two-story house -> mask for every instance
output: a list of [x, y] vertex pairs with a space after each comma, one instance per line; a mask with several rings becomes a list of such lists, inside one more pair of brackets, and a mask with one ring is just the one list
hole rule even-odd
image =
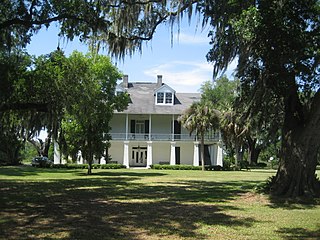
[[[110, 133], [112, 137], [109, 154], [113, 160], [128, 167], [149, 167], [153, 164], [183, 164], [199, 166], [200, 154], [200, 143], [195, 134], [190, 135], [187, 129], [183, 128], [177, 118], [194, 102], [200, 100], [200, 93], [178, 93], [168, 85], [162, 82], [162, 76], [158, 74], [156, 83], [146, 82], [129, 82], [128, 75], [124, 75], [123, 80], [116, 88], [116, 92], [127, 92], [130, 96], [130, 102], [127, 109], [122, 112], [115, 112], [111, 124], [112, 129]], [[219, 133], [212, 132], [206, 135], [205, 144], [205, 156], [206, 164], [211, 165], [218, 165], [222, 166], [223, 151]]]

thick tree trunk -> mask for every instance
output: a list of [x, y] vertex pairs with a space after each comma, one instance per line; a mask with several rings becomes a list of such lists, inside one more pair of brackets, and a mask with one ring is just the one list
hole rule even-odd
[[48, 157], [49, 155], [49, 150], [51, 142], [51, 137], [52, 135], [51, 130], [48, 134], [47, 138], [45, 139], [43, 151], [43, 156]]
[[87, 175], [91, 175], [92, 173], [92, 161], [88, 161], [88, 168]]
[[284, 137], [282, 145], [281, 160], [272, 190], [274, 194], [293, 197], [307, 195], [320, 196], [320, 185], [315, 175], [317, 160], [317, 153], [319, 149], [319, 143], [315, 142], [314, 138], [310, 136], [314, 131], [304, 129], [303, 134], [298, 131], [287, 133]]
[[320, 94], [319, 90], [314, 99], [308, 115], [299, 113], [299, 108], [298, 97], [290, 99], [289, 100], [286, 105], [284, 123], [282, 131], [282, 145], [279, 168], [271, 188], [271, 192], [274, 194], [290, 197], [294, 197], [306, 195], [311, 196], [320, 196], [320, 184], [315, 175], [317, 160], [317, 155], [320, 149]]
[[262, 149], [259, 147], [257, 147], [256, 140], [257, 139], [252, 139], [251, 137], [247, 137], [248, 149], [248, 161], [250, 165], [256, 165], [258, 160], [259, 155]]
[[235, 160], [235, 164], [237, 167], [240, 163], [241, 162], [243, 161], [243, 154], [244, 156], [243, 146], [240, 144], [236, 144], [235, 147], [235, 153], [236, 155]]

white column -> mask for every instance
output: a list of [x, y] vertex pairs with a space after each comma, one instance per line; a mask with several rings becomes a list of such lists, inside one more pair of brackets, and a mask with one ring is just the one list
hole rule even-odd
[[149, 116], [149, 135], [148, 138], [150, 142], [151, 140], [151, 136], [152, 126], [152, 122], [151, 113]]
[[79, 150], [77, 156], [78, 164], [83, 164], [83, 159], [81, 150]]
[[193, 162], [193, 166], [199, 166], [199, 142], [194, 142], [194, 151]]
[[100, 164], [106, 164], [106, 158], [104, 157], [103, 156], [100, 160]]
[[175, 127], [174, 121], [175, 119], [173, 114], [172, 116], [172, 141], [174, 141], [174, 131], [175, 133], [174, 125]]
[[216, 165], [218, 165], [222, 167], [223, 165], [223, 151], [221, 143], [219, 144], [218, 144], [217, 148], [217, 152], [216, 157], [217, 155], [216, 160]]
[[54, 140], [54, 164], [60, 164], [61, 162], [61, 156], [60, 152], [59, 145], [57, 142], [57, 141]]
[[125, 127], [126, 131], [125, 136], [125, 140], [128, 140], [128, 114], [126, 114], [126, 126]]
[[123, 165], [125, 165], [128, 169], [129, 167], [129, 141], [124, 141], [124, 145], [123, 158]]
[[152, 164], [152, 160], [153, 162], [152, 157], [152, 141], [148, 141], [147, 144], [147, 169], [148, 167], [149, 169]]
[[176, 163], [175, 150], [176, 142], [171, 142], [171, 146], [170, 161], [170, 165], [175, 165]]

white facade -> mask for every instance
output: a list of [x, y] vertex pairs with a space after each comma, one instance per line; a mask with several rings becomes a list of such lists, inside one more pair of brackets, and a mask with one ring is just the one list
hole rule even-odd
[[[153, 116], [150, 118], [156, 121], [152, 122], [151, 133], [140, 133], [136, 134], [129, 132], [127, 133], [114, 131], [120, 127], [118, 126], [112, 129], [110, 133], [113, 137], [109, 151], [112, 161], [122, 164], [128, 167], [149, 167], [154, 164], [168, 164], [172, 165], [181, 164], [200, 166], [200, 142], [196, 140], [195, 135], [189, 136], [185, 129], [181, 129], [182, 134], [172, 134], [172, 130], [168, 126], [171, 124], [163, 122], [158, 126], [154, 123], [163, 117]], [[222, 149], [219, 144], [218, 136], [215, 135], [211, 136], [207, 136], [205, 143], [206, 155], [206, 165], [218, 165], [222, 166]], [[117, 117], [122, 118], [123, 116], [115, 115], [113, 124], [118, 125], [124, 121], [116, 121]], [[127, 136], [127, 139], [120, 139], [120, 136]], [[124, 125], [122, 129], [127, 129]], [[163, 127], [167, 124], [167, 128]]]
[[[125, 91], [129, 93], [131, 100], [127, 109], [122, 112], [115, 112], [110, 124], [111, 128], [110, 134], [112, 138], [110, 142], [111, 146], [108, 151], [112, 162], [116, 162], [124, 165], [128, 168], [133, 167], [144, 167], [148, 168], [154, 164], [168, 164], [173, 165], [180, 164], [200, 166], [200, 143], [195, 134], [190, 135], [188, 131], [182, 127], [177, 118], [195, 101], [199, 101], [201, 95], [197, 93], [177, 93], [167, 85], [162, 83], [162, 76], [158, 76], [158, 83], [129, 83], [127, 74], [123, 79], [123, 83], [117, 86], [116, 92]], [[205, 165], [218, 165], [222, 166], [223, 153], [221, 145], [220, 136], [218, 133], [208, 133], [205, 138]]]

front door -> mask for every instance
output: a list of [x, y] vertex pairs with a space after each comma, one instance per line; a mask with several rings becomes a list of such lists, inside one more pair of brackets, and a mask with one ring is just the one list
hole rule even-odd
[[147, 147], [141, 147], [137, 146], [139, 147], [134, 147], [132, 148], [131, 159], [131, 166], [138, 166], [136, 167], [142, 166], [146, 166], [147, 160]]

